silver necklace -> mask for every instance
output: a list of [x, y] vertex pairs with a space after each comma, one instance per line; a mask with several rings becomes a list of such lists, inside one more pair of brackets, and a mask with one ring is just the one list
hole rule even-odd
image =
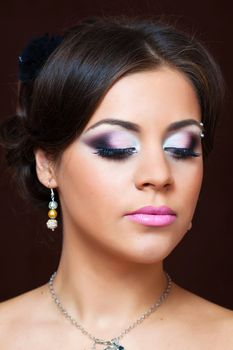
[[161, 295], [152, 306], [137, 319], [131, 323], [129, 327], [125, 329], [116, 337], [110, 340], [106, 340], [100, 339], [94, 336], [89, 332], [71, 316], [61, 303], [61, 302], [55, 291], [53, 283], [56, 275], [55, 271], [50, 278], [48, 285], [49, 285], [49, 290], [51, 294], [53, 300], [64, 317], [74, 326], [81, 331], [81, 333], [89, 338], [93, 343], [92, 350], [95, 350], [97, 345], [100, 345], [104, 346], [104, 350], [126, 350], [123, 346], [119, 344], [120, 339], [121, 339], [133, 329], [142, 323], [146, 319], [154, 312], [155, 312], [168, 296], [171, 290], [172, 285], [172, 281], [170, 276], [166, 273], [167, 280], [167, 284], [165, 289]]

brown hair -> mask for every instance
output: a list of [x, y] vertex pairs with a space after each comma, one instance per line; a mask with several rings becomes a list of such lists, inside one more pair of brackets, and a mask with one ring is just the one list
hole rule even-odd
[[127, 74], [156, 68], [162, 65], [169, 65], [184, 73], [192, 83], [199, 100], [202, 116], [202, 120], [205, 126], [205, 137], [203, 143], [204, 154], [208, 155], [212, 148], [215, 128], [221, 105], [223, 88], [223, 79], [218, 66], [208, 51], [195, 38], [184, 33], [169, 25], [149, 20], [133, 20], [125, 18], [95, 18], [82, 21], [66, 33], [61, 43], [48, 58], [34, 80], [20, 83], [18, 113], [3, 123], [0, 128], [0, 142], [6, 151], [6, 157], [22, 191], [27, 194], [38, 203], [47, 203], [49, 193], [47, 189], [38, 181], [35, 168], [34, 150], [40, 148], [44, 150], [55, 159], [61, 155], [62, 151], [80, 134], [105, 94], [116, 81]]

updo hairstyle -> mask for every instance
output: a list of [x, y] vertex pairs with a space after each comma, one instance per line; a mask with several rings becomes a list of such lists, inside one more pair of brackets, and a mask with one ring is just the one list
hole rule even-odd
[[49, 56], [35, 77], [30, 80], [19, 82], [19, 88], [17, 114], [5, 120], [0, 127], [0, 143], [5, 150], [7, 162], [23, 194], [32, 199], [38, 204], [47, 205], [50, 191], [39, 182], [36, 173], [34, 152], [37, 148], [44, 150], [53, 160], [57, 160], [67, 146], [72, 143], [82, 131], [105, 95], [114, 83], [124, 76], [132, 73], [156, 69], [162, 66], [168, 66], [183, 72], [192, 84], [196, 93], [200, 104], [202, 119], [205, 129], [205, 137], [203, 141], [203, 149], [205, 157], [211, 151], [216, 123], [220, 110], [223, 88], [223, 80], [220, 70], [209, 52], [192, 36], [187, 35], [171, 26], [150, 20], [135, 20], [124, 18], [93, 18], [82, 21], [65, 33], [61, 42]]

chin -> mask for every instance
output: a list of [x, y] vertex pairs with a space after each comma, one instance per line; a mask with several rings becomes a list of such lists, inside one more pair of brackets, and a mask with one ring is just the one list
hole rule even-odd
[[[121, 254], [121, 255], [125, 261], [126, 260], [130, 262], [141, 264], [157, 264], [163, 262], [163, 261], [173, 250], [178, 243], [177, 241], [177, 244], [158, 244], [158, 242], [154, 243], [156, 244], [149, 244], [151, 245], [145, 244], [135, 245], [128, 245]], [[130, 246], [130, 249], [126, 249], [129, 248]]]
[[182, 239], [186, 232], [174, 232], [173, 230], [169, 232], [153, 233], [154, 234], [146, 233], [138, 236], [131, 240], [126, 240], [124, 243], [124, 251], [121, 252], [128, 260], [133, 262], [145, 264], [155, 264], [161, 262], [172, 252]]

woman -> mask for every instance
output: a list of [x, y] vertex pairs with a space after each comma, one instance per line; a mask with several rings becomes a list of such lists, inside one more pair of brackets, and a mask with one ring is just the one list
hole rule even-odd
[[151, 21], [98, 18], [84, 21], [68, 32], [62, 39], [45, 37], [31, 43], [20, 58], [20, 77], [18, 115], [4, 123], [1, 128], [1, 142], [7, 151], [7, 157], [21, 188], [36, 201], [49, 207], [48, 229], [55, 230], [57, 225], [63, 225], [63, 242], [62, 253], [57, 273], [52, 275], [49, 284], [2, 304], [0, 310], [0, 348], [5, 349], [144, 349], [233, 349], [233, 313], [209, 302], [177, 286], [163, 270], [163, 260], [175, 247], [190, 228], [202, 181], [203, 161], [212, 148], [213, 136], [221, 102], [222, 80], [221, 74], [211, 55], [195, 40], [169, 26]]

